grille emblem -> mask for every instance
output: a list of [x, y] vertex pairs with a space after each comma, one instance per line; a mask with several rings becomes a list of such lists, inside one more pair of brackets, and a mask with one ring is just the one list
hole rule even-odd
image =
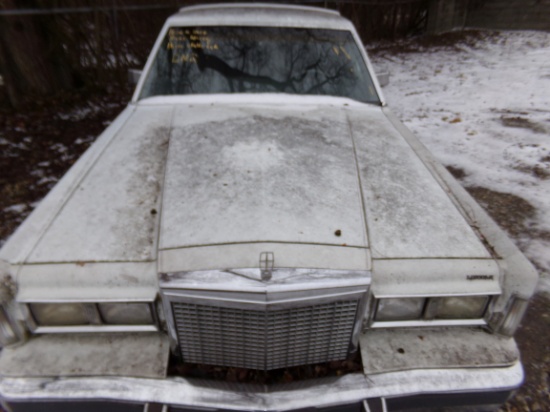
[[261, 278], [263, 281], [267, 281], [271, 279], [274, 266], [274, 252], [260, 252], [260, 260], [259, 265], [261, 273]]

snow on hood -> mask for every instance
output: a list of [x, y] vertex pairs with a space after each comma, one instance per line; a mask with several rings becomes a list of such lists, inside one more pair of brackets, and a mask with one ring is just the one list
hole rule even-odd
[[[291, 267], [369, 270], [371, 259], [418, 258], [489, 258], [489, 254], [439, 185], [384, 115], [381, 108], [334, 99], [331, 105], [322, 100], [315, 105], [309, 97], [302, 105], [233, 102], [229, 104], [200, 103], [139, 105], [95, 155], [80, 181], [51, 214], [51, 222], [39, 239], [27, 239], [37, 243], [25, 261], [30, 263], [155, 261], [159, 257], [159, 271], [172, 271], [235, 267], [258, 267], [259, 253], [276, 250], [276, 264]], [[58, 187], [49, 196], [61, 198]]]

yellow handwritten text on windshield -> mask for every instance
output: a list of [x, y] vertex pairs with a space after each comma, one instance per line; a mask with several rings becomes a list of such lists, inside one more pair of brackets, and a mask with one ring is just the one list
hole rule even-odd
[[173, 28], [169, 30], [168, 41], [166, 48], [172, 51], [172, 63], [197, 63], [197, 54], [192, 51], [202, 50], [213, 51], [219, 50], [219, 45], [210, 38], [207, 30], [201, 29], [177, 29]]

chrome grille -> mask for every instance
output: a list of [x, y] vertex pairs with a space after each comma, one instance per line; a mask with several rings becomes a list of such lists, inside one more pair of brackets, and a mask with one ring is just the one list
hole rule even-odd
[[267, 370], [344, 359], [347, 355], [354, 327], [358, 304], [358, 300], [341, 300], [316, 305], [278, 310], [250, 310], [211, 306], [181, 302], [172, 302], [172, 306], [181, 354], [186, 362]]

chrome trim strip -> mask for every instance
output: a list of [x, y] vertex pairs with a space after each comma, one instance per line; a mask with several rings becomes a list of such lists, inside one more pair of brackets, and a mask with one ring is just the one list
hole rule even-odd
[[494, 293], [480, 292], [478, 293], [470, 293], [466, 294], [462, 293], [447, 293], [441, 294], [443, 293], [435, 294], [409, 294], [405, 295], [381, 294], [374, 295], [375, 299], [402, 298], [426, 298], [463, 297], [489, 296], [490, 297], [499, 296], [501, 293]]
[[190, 294], [185, 291], [176, 292], [168, 291], [163, 291], [163, 295], [172, 302], [182, 302], [229, 308], [235, 308], [249, 310], [278, 310], [325, 303], [337, 300], [360, 300], [366, 293], [366, 289], [359, 290], [309, 296], [303, 293], [292, 298], [284, 298], [278, 299], [275, 293], [270, 301], [247, 299], [246, 293], [240, 298], [227, 297], [219, 291], [217, 296], [209, 296], [207, 293], [194, 295]]
[[17, 302], [22, 304], [43, 303], [80, 303], [84, 304], [115, 303], [154, 303], [156, 299], [149, 299], [133, 298], [128, 298], [106, 299], [17, 299]]
[[[380, 412], [388, 412], [387, 406], [385, 398], [379, 398], [381, 408], [382, 408]], [[372, 409], [369, 407], [368, 400], [364, 400], [363, 403], [363, 408], [364, 412], [375, 412], [374, 409]]]
[[84, 325], [80, 326], [39, 326], [32, 332], [36, 334], [57, 333], [88, 333], [97, 332], [95, 333], [104, 332], [155, 332], [159, 330], [156, 325]]
[[261, 279], [261, 272], [259, 268], [229, 268], [222, 270], [186, 271], [170, 273], [160, 273], [159, 278], [159, 287], [166, 290], [170, 289], [203, 290], [217, 290], [227, 292], [247, 292], [259, 294], [268, 290], [273, 293], [327, 289], [338, 289], [371, 285], [372, 272], [368, 270], [363, 271], [301, 268], [273, 268], [272, 279], [266, 281]]
[[125, 303], [140, 303], [148, 305], [151, 316], [152, 324], [132, 325], [104, 324], [100, 314], [98, 306], [101, 303], [121, 303], [109, 301], [89, 303], [77, 301], [77, 303], [81, 303], [87, 307], [87, 313], [90, 323], [89, 325], [63, 326], [40, 326], [36, 320], [32, 311], [31, 305], [34, 303], [62, 303], [60, 302], [49, 302], [42, 301], [38, 302], [29, 302], [21, 305], [26, 314], [26, 324], [30, 331], [35, 334], [58, 333], [82, 333], [105, 332], [155, 332], [160, 330], [160, 323], [156, 308], [155, 301], [122, 302]]
[[351, 374], [339, 377], [270, 386], [262, 385], [245, 385], [179, 378], [160, 379], [143, 379], [124, 377], [100, 378], [0, 378], [0, 397], [10, 402], [73, 401], [98, 399], [124, 402], [155, 403], [177, 407], [216, 409], [246, 411], [286, 411], [306, 408], [335, 406], [361, 402], [369, 398], [383, 398], [431, 394], [486, 392], [513, 390], [521, 385], [524, 375], [520, 362], [510, 367], [498, 368], [455, 369], [426, 369], [377, 374], [366, 376], [362, 374]]
[[487, 322], [483, 319], [447, 319], [443, 320], [421, 320], [399, 321], [375, 321], [369, 327], [373, 329], [382, 328], [389, 328], [412, 327], [430, 327], [453, 326], [486, 326]]
[[[487, 319], [489, 315], [491, 305], [497, 295], [481, 293], [481, 294], [464, 295], [462, 294], [458, 295], [432, 296], [428, 297], [416, 296], [413, 298], [424, 298], [425, 300], [420, 319], [411, 320], [381, 321], [376, 320], [377, 313], [380, 300], [385, 298], [377, 298], [373, 297], [372, 308], [369, 318], [370, 328], [384, 328], [407, 327], [419, 327], [442, 326], [488, 326]], [[483, 296], [487, 297], [487, 302], [480, 318], [476, 319], [434, 319], [429, 313], [430, 307], [432, 300], [440, 297], [444, 298], [452, 296], [462, 297]]]

